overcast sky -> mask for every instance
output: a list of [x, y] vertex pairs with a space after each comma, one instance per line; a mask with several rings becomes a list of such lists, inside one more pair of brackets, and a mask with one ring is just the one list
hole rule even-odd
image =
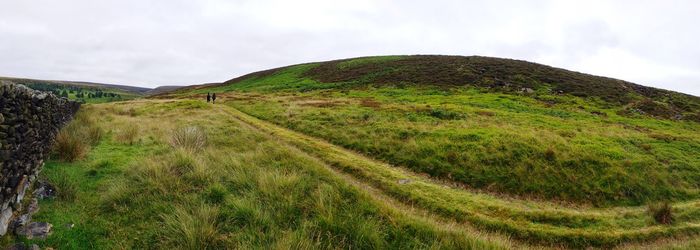
[[700, 1], [438, 1], [372, 1], [364, 0], [342, 1], [283, 1], [165, 0], [159, 1], [137, 0], [102, 1], [96, 0], [0, 0], [0, 75], [47, 79], [78, 80], [152, 87], [163, 85], [182, 85], [224, 81], [245, 73], [297, 63], [373, 55], [417, 54], [479, 55], [522, 59], [593, 74], [609, 76], [652, 86], [700, 95]]

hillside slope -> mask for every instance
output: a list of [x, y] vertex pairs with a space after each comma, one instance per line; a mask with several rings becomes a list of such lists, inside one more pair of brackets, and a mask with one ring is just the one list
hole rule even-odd
[[[398, 57], [364, 58], [296, 65], [252, 74], [225, 83], [193, 86], [151, 98], [101, 104], [85, 104], [74, 121], [63, 130], [63, 143], [80, 145], [55, 151], [58, 159], [49, 160], [41, 176], [56, 188], [57, 198], [38, 201], [41, 208], [33, 219], [52, 223], [55, 231], [45, 240], [5, 237], [0, 243], [29, 242], [45, 247], [70, 248], [185, 248], [197, 249], [244, 248], [476, 249], [649, 248], [696, 249], [700, 242], [700, 138], [700, 124], [691, 120], [696, 97], [665, 91], [623, 83], [624, 96], [585, 91], [585, 95], [561, 90], [558, 84], [534, 82], [548, 75], [511, 77], [538, 83], [524, 86], [526, 82], [502, 84], [437, 81], [425, 74], [446, 79], [454, 74], [428, 70], [432, 64], [413, 62], [427, 57]], [[579, 73], [550, 69], [575, 84], [584, 84]], [[683, 117], [652, 114], [639, 107], [657, 107], [661, 114], [670, 110]], [[494, 59], [509, 64], [496, 67], [512, 73], [519, 62]], [[205, 102], [207, 92], [218, 94], [216, 104]], [[389, 76], [406, 82], [381, 81]], [[525, 63], [529, 68], [545, 67]], [[512, 79], [505, 74], [497, 79]]]
[[67, 81], [45, 80], [4, 77], [0, 77], [0, 80], [10, 81], [16, 83], [24, 85], [36, 90], [52, 92], [57, 95], [82, 102], [91, 103], [98, 103], [115, 101], [128, 100], [144, 96], [152, 89], [132, 86], [99, 83], [76, 81]]
[[422, 55], [418, 56], [395, 56], [371, 57], [347, 59], [278, 68], [253, 73], [229, 80], [219, 85], [221, 87], [276, 74], [291, 67], [307, 66], [302, 76], [328, 85], [322, 86], [306, 86], [297, 90], [307, 90], [315, 88], [353, 88], [367, 86], [375, 86], [430, 85], [446, 87], [465, 86], [473, 86], [487, 88], [508, 93], [538, 91], [561, 95], [569, 95], [586, 98], [597, 98], [613, 105], [626, 106], [630, 112], [641, 113], [657, 117], [700, 121], [700, 97], [644, 86], [621, 80], [581, 73], [520, 60], [475, 56], [449, 56]]
[[147, 95], [156, 95], [160, 94], [174, 91], [183, 87], [184, 86], [159, 86], [146, 92]]
[[160, 97], [203, 97], [208, 92], [216, 92], [225, 103], [256, 117], [310, 135], [321, 138], [380, 160], [459, 185], [501, 195], [606, 206], [617, 205], [636, 205], [665, 200], [690, 200], [699, 196], [700, 142], [698, 118], [698, 97], [646, 87], [618, 80], [588, 75], [521, 61], [481, 57], [423, 56], [391, 56], [362, 58], [296, 65], [249, 74], [221, 84], [182, 89]]
[[105, 89], [114, 89], [119, 90], [125, 92], [129, 92], [137, 94], [143, 94], [151, 90], [150, 88], [141, 87], [125, 85], [110, 84], [89, 82], [77, 81], [69, 81], [49, 80], [45, 80], [22, 78], [4, 77], [0, 77], [0, 79], [5, 80], [9, 80], [21, 84], [29, 84], [38, 83], [58, 85], [77, 86], [98, 88]]

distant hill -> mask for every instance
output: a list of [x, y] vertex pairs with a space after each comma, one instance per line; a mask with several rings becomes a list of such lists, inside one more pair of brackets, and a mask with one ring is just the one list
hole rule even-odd
[[132, 99], [144, 96], [151, 89], [147, 88], [131, 86], [99, 83], [75, 81], [44, 80], [20, 78], [0, 77], [0, 80], [9, 81], [19, 84], [25, 85], [35, 90], [48, 91], [60, 96], [74, 100], [87, 103], [101, 103], [115, 101], [120, 101]]
[[89, 82], [77, 81], [51, 80], [45, 80], [22, 78], [4, 77], [0, 77], [0, 80], [8, 80], [16, 83], [23, 84], [34, 84], [41, 83], [45, 84], [64, 85], [98, 88], [109, 89], [114, 89], [126, 92], [137, 94], [144, 94], [152, 89], [148, 88], [133, 86], [110, 84]]
[[[517, 92], [543, 90], [559, 94], [568, 94], [579, 97], [597, 98], [614, 105], [628, 106], [633, 110], [664, 118], [679, 118], [686, 114], [691, 114], [691, 119], [697, 119], [696, 115], [700, 110], [700, 97], [641, 85], [622, 80], [592, 75], [520, 60], [478, 56], [414, 55], [416, 56], [388, 56], [345, 59], [310, 64], [301, 76], [323, 83], [335, 83], [333, 88], [352, 88], [373, 85], [434, 85], [447, 87], [454, 86], [478, 86], [506, 92]], [[232, 79], [223, 83], [219, 87], [238, 83], [275, 74], [285, 69], [299, 65], [285, 67], [256, 72]]]
[[183, 87], [185, 86], [160, 86], [146, 92], [147, 95], [157, 95], [163, 93], [174, 91]]

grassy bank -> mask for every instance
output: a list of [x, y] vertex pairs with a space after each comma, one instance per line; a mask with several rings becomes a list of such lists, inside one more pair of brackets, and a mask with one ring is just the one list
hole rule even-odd
[[115, 248], [385, 248], [484, 249], [530, 248], [529, 243], [546, 247], [609, 247], [636, 248], [644, 246], [692, 248], [694, 241], [676, 240], [694, 236], [700, 219], [697, 200], [672, 204], [674, 220], [671, 225], [657, 224], [645, 206], [598, 208], [553, 202], [512, 199], [479, 192], [416, 174], [409, 168], [397, 168], [315, 138], [258, 119], [225, 105], [208, 105], [202, 101], [183, 100], [146, 100], [85, 106], [75, 121], [62, 132], [100, 130], [99, 141], [89, 144], [93, 137], [75, 133], [90, 145], [85, 154], [71, 162], [52, 160], [45, 167], [42, 177], [55, 185], [59, 194], [55, 199], [43, 200], [34, 221], [46, 221], [54, 225], [54, 232], [46, 241], [14, 239], [62, 249]]
[[264, 131], [275, 136], [324, 161], [335, 168], [359, 179], [408, 204], [426, 209], [434, 214], [468, 223], [482, 229], [501, 232], [528, 242], [556, 246], [563, 246], [579, 248], [592, 246], [603, 247], [610, 247], [629, 242], [647, 242], [672, 237], [690, 237], [700, 232], [697, 200], [672, 204], [672, 211], [675, 221], [670, 225], [664, 225], [655, 220], [654, 215], [647, 206], [629, 207], [597, 208], [541, 201], [522, 200], [496, 196], [472, 190], [465, 190], [461, 186], [434, 180], [416, 174], [407, 169], [393, 167], [315, 138], [291, 131], [260, 120], [235, 110], [229, 110], [231, 114]]
[[[57, 198], [40, 202], [40, 210], [33, 220], [53, 223], [55, 232], [45, 241], [30, 241], [41, 246], [63, 249], [146, 248], [218, 249], [223, 248], [398, 248], [495, 249], [508, 248], [512, 243], [505, 239], [477, 234], [461, 227], [438, 223], [427, 217], [394, 207], [336, 176], [324, 163], [292, 147], [285, 146], [273, 137], [242, 123], [221, 109], [216, 109], [197, 101], [136, 101], [85, 106], [80, 112], [89, 117], [95, 117], [94, 124], [104, 132], [99, 141], [85, 155], [74, 162], [50, 161], [41, 174], [59, 190]], [[74, 126], [81, 128], [82, 119], [76, 119]]]
[[445, 88], [408, 86], [404, 87], [369, 87], [345, 89], [333, 84], [316, 82], [301, 75], [314, 64], [292, 67], [268, 76], [247, 79], [235, 84], [193, 91], [235, 91], [220, 95], [232, 106], [254, 116], [300, 132], [326, 139], [333, 143], [417, 172], [492, 192], [518, 195], [524, 197], [606, 206], [617, 205], [638, 205], [665, 200], [679, 201], [697, 198], [700, 163], [700, 138], [696, 132], [700, 125], [694, 122], [662, 120], [640, 115], [635, 116], [623, 115], [625, 108], [611, 106], [598, 99], [554, 95], [544, 90], [536, 93], [506, 94], [475, 87]]

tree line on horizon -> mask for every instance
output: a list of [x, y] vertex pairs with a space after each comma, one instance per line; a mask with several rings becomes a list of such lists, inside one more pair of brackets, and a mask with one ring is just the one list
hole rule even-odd
[[102, 89], [87, 88], [79, 86], [69, 85], [48, 84], [44, 83], [28, 83], [27, 86], [33, 89], [43, 91], [51, 92], [58, 96], [66, 98], [70, 98], [70, 94], [74, 94], [75, 98], [72, 99], [81, 99], [106, 98], [112, 98], [121, 99], [122, 97], [120, 94], [101, 90]]

